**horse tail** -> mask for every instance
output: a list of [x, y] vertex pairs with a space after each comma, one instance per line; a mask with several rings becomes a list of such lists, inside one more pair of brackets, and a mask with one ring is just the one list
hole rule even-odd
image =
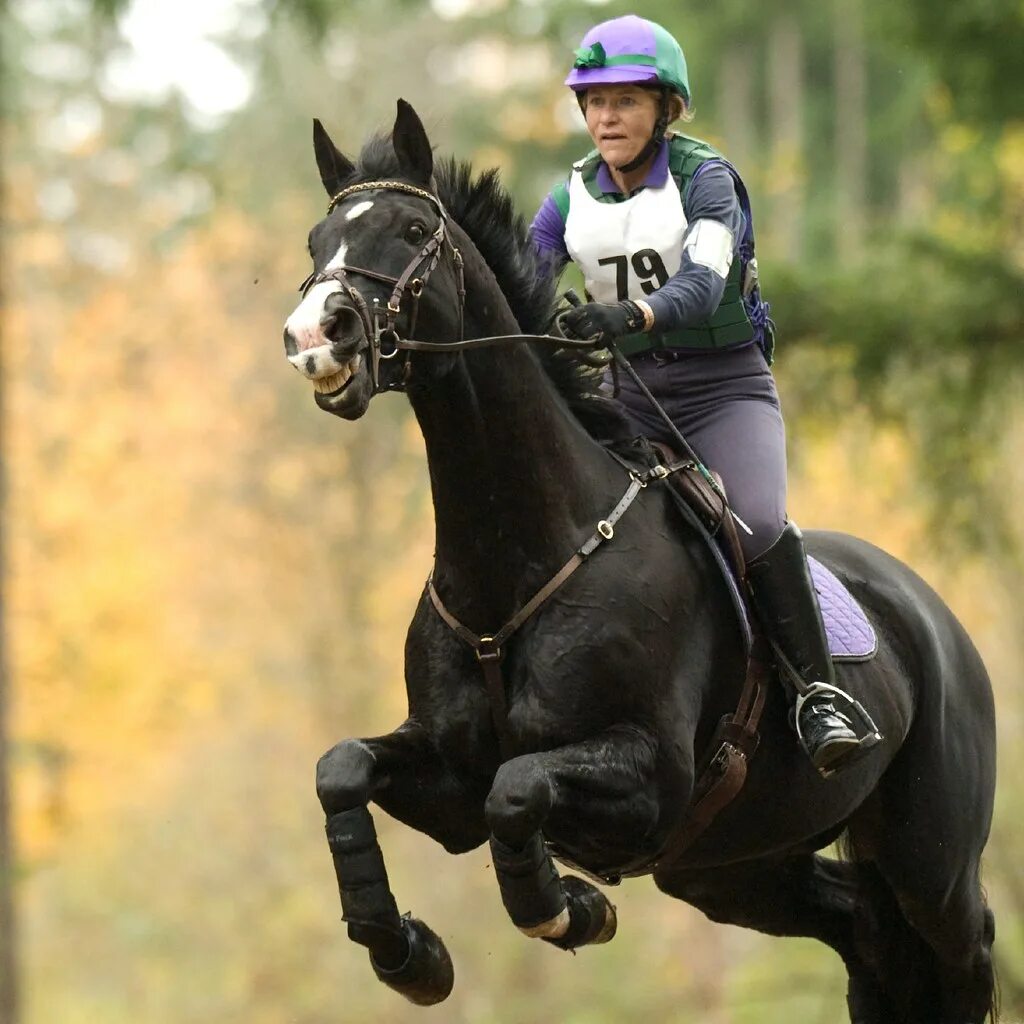
[[991, 981], [992, 985], [988, 1016], [989, 1024], [997, 1024], [1001, 1017], [1001, 1010], [1002, 996], [999, 978], [995, 960], [991, 955], [991, 951], [995, 936], [995, 927], [994, 916], [988, 905], [987, 891], [982, 886], [982, 898], [985, 905], [985, 932], [983, 941], [985, 950], [989, 953], [989, 963], [988, 968], [991, 972]]
[[[855, 838], [847, 831], [836, 844], [841, 859], [853, 864], [857, 873], [857, 894], [854, 912], [855, 943], [858, 956], [877, 986], [892, 1024], [915, 1024], [920, 1020], [941, 1020], [942, 966], [935, 952], [907, 919], [889, 882], [871, 861], [858, 856]], [[979, 991], [987, 993], [988, 1004], [983, 1018], [991, 1024], [998, 1024], [1001, 1014], [1001, 997], [994, 963], [990, 955], [995, 931], [994, 919], [983, 890], [984, 930], [980, 960], [976, 961], [974, 983]]]

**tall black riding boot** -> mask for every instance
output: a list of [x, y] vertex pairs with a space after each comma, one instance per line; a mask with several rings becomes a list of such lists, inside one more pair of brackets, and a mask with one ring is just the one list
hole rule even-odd
[[[773, 546], [748, 564], [748, 580], [756, 609], [766, 634], [774, 649], [783, 674], [796, 690], [795, 723], [802, 744], [816, 769], [825, 777], [851, 763], [877, 743], [880, 737], [866, 714], [854, 700], [837, 688], [824, 625], [806, 558], [801, 532], [795, 523], [789, 522]], [[858, 736], [851, 718], [836, 706], [837, 702], [856, 711], [872, 728], [862, 737]]]

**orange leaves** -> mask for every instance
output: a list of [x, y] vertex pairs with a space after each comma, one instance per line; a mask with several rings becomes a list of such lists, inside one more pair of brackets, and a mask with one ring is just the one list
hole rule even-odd
[[[25, 283], [5, 319], [10, 497], [10, 607], [18, 764], [19, 823], [24, 851], [32, 861], [49, 854], [60, 835], [101, 822], [168, 783], [176, 760], [197, 728], [232, 729], [233, 707], [244, 701], [248, 714], [306, 734], [308, 722], [277, 721], [282, 687], [305, 713], [332, 716], [323, 733], [359, 729], [359, 717], [383, 731], [402, 717], [401, 634], [429, 564], [432, 534], [421, 442], [404, 409], [379, 409], [373, 424], [344, 425], [315, 409], [309, 391], [284, 361], [280, 335], [302, 253], [278, 244], [304, 216], [281, 202], [269, 216], [276, 228], [223, 208], [165, 258], [146, 253], [120, 276], [71, 277], [70, 236], [25, 218], [24, 245], [14, 244], [12, 278]], [[402, 533], [400, 565], [391, 552], [394, 533]]]

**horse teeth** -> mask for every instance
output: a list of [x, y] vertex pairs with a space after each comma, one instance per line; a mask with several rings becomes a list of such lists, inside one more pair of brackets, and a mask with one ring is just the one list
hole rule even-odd
[[336, 373], [328, 377], [319, 379], [313, 381], [316, 391], [323, 393], [329, 393], [337, 390], [345, 384], [349, 380], [352, 375], [352, 371], [346, 366]]

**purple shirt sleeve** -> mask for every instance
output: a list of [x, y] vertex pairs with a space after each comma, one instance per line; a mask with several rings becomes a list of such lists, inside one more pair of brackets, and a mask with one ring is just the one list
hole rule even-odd
[[569, 260], [569, 255], [564, 240], [565, 224], [554, 198], [550, 193], [540, 207], [531, 224], [529, 231], [533, 242], [540, 266], [545, 273], [553, 276], [557, 275]]
[[[694, 325], [711, 316], [721, 301], [727, 281], [707, 267], [692, 263], [684, 250], [680, 270], [646, 300], [655, 314], [655, 331], [670, 331]], [[732, 175], [722, 161], [709, 161], [700, 167], [692, 180], [684, 202], [684, 211], [689, 225], [700, 219], [712, 219], [723, 223], [732, 233], [734, 250], [742, 236], [744, 219]]]

